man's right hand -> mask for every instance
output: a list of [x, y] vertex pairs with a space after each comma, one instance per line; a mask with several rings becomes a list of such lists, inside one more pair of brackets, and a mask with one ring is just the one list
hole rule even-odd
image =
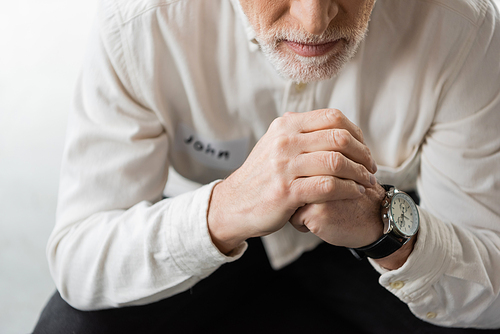
[[208, 212], [208, 225], [213, 242], [222, 252], [227, 254], [248, 238], [268, 235], [282, 228], [298, 208], [308, 204], [344, 199], [353, 199], [361, 196], [366, 187], [374, 187], [376, 166], [369, 150], [364, 144], [361, 130], [344, 116], [339, 110], [325, 109], [302, 113], [288, 113], [272, 122], [266, 133], [258, 142], [242, 166], [226, 179], [215, 186], [213, 190]]

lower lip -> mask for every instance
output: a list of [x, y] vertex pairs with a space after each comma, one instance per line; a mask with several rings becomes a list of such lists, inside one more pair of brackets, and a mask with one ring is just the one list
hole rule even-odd
[[325, 55], [329, 52], [338, 44], [340, 40], [333, 41], [328, 43], [311, 45], [298, 43], [290, 41], [285, 40], [284, 43], [293, 51], [297, 54], [304, 57], [316, 57]]

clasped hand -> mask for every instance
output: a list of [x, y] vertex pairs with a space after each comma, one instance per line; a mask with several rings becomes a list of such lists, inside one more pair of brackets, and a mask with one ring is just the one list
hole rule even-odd
[[[339, 111], [334, 109], [325, 109], [302, 113], [288, 113], [273, 122], [264, 136], [259, 140], [243, 165], [226, 179], [215, 186], [213, 190], [208, 213], [209, 231], [216, 246], [224, 253], [228, 253], [247, 238], [267, 235], [281, 229], [289, 220], [299, 231], [311, 231], [327, 242], [344, 246], [355, 247], [370, 243], [365, 241], [373, 239], [382, 229], [371, 228], [376, 233], [366, 233], [360, 237], [352, 232], [364, 229], [363, 224], [351, 224], [354, 219], [372, 224], [368, 218], [378, 205], [372, 204], [384, 195], [375, 182], [376, 165], [368, 148], [364, 143], [361, 130]], [[346, 239], [347, 234], [353, 237]]]

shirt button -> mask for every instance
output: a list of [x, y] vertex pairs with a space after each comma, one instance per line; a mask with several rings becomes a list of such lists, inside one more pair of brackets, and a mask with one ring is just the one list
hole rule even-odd
[[307, 84], [305, 83], [297, 83], [295, 86], [296, 91], [299, 92], [303, 91], [307, 86]]
[[390, 287], [394, 289], [401, 289], [405, 284], [404, 282], [400, 281], [395, 281], [390, 283]]
[[428, 312], [426, 315], [426, 316], [428, 319], [432, 319], [436, 318], [437, 314], [434, 312]]

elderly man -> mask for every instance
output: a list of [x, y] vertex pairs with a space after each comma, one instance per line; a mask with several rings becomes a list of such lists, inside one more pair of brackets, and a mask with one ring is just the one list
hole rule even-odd
[[[35, 332], [65, 333], [262, 332], [423, 332], [450, 333], [475, 331], [457, 328], [500, 328], [500, 205], [500, 139], [497, 126], [500, 121], [500, 20], [498, 11], [489, 0], [255, 0], [104, 0], [73, 103], [63, 164], [57, 222], [47, 248], [49, 263], [58, 290], [43, 312]], [[174, 186], [178, 173], [189, 186]]]

